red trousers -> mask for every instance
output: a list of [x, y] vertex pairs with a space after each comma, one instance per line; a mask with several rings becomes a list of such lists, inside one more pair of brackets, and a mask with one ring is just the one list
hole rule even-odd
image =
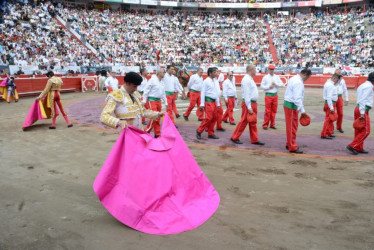
[[338, 97], [336, 104], [336, 109], [338, 116], [338, 118], [336, 122], [337, 130], [341, 130], [342, 129], [343, 113], [343, 106], [344, 102], [342, 97]]
[[202, 120], [203, 118], [204, 120], [204, 113], [199, 110], [200, 105], [201, 101], [201, 96], [200, 92], [191, 92], [193, 91], [189, 92], [190, 98], [190, 103], [188, 108], [184, 114], [185, 117], [189, 117], [190, 114], [194, 107], [197, 105], [196, 116], [197, 114], [198, 119]]
[[224, 114], [222, 119], [224, 120], [222, 121], [227, 121], [228, 117], [230, 123], [234, 123], [235, 122], [233, 116], [233, 110], [235, 106], [235, 97], [228, 97], [228, 102], [226, 104], [227, 109], [226, 110]]
[[290, 109], [286, 107], [284, 107], [285, 118], [286, 126], [286, 131], [287, 141], [286, 146], [288, 146], [289, 150], [289, 151], [293, 151], [297, 150], [296, 137], [297, 132], [298, 128], [298, 110]]
[[175, 125], [175, 122], [173, 113], [174, 111], [176, 115], [178, 115], [178, 111], [176, 109], [176, 102], [175, 104], [176, 96], [174, 95], [166, 95], [168, 107], [167, 110], [167, 112], [169, 116]]
[[[53, 104], [56, 109], [56, 103], [57, 105], [58, 106], [61, 113], [64, 117], [68, 115], [67, 114], [65, 111], [61, 102], [60, 94], [59, 91], [54, 91]], [[56, 112], [57, 114], [57, 110], [55, 110], [55, 114], [54, 117], [57, 117]]]
[[[334, 125], [332, 119], [331, 121], [329, 116], [331, 112], [329, 107], [328, 104], [325, 104], [323, 109], [325, 113], [325, 119], [323, 127], [321, 134], [321, 137], [325, 137], [333, 135], [332, 134], [334, 129]], [[335, 111], [336, 104], [335, 106], [335, 102], [333, 105]]]
[[220, 107], [217, 107], [217, 118], [216, 123], [217, 121], [217, 127], [215, 128], [220, 129], [222, 128], [223, 109], [223, 108], [221, 100], [219, 101], [220, 103]]
[[[149, 133], [154, 129], [154, 135], [156, 136], [160, 136], [161, 127], [160, 126], [160, 118], [156, 120], [150, 120], [149, 124], [148, 122], [146, 129], [144, 130]], [[148, 101], [148, 104], [151, 110], [155, 111], [160, 112], [162, 108], [161, 101]]]
[[201, 133], [207, 129], [208, 131], [208, 135], [214, 135], [214, 128], [217, 118], [217, 107], [216, 102], [205, 102], [205, 117], [203, 121], [201, 123], [197, 130], [200, 134]]
[[[244, 131], [248, 123], [247, 119], [248, 109], [245, 103], [246, 102], [242, 102], [242, 110], [241, 119], [238, 124], [232, 136], [230, 137], [234, 140], [239, 140], [239, 138]], [[249, 123], [249, 132], [251, 143], [253, 143], [258, 142], [257, 123]], [[257, 103], [251, 103], [251, 106], [253, 111], [256, 115], [257, 117]]]
[[270, 127], [275, 127], [275, 117], [277, 112], [278, 102], [278, 97], [277, 95], [275, 96], [265, 96], [265, 109], [263, 125], [262, 126], [267, 128], [269, 125], [270, 122]]
[[174, 103], [173, 110], [175, 114], [175, 115], [179, 115], [179, 113], [177, 109], [176, 104], [175, 102], [178, 96], [178, 95], [177, 91], [174, 95]]
[[[369, 113], [367, 110], [365, 113], [365, 121], [366, 121], [364, 129], [360, 130], [355, 129], [354, 136], [355, 134], [354, 139], [349, 145], [354, 149], [357, 151], [361, 151], [364, 150], [364, 140], [369, 136], [370, 132], [370, 120]], [[354, 111], [354, 118], [355, 120], [359, 118], [360, 116], [359, 108], [357, 106]]]
[[[149, 106], [147, 101], [144, 106], [145, 109], [149, 109]], [[142, 119], [142, 123], [146, 122], [145, 121], [145, 117], [143, 115]], [[141, 100], [143, 100], [143, 95], [141, 95]]]

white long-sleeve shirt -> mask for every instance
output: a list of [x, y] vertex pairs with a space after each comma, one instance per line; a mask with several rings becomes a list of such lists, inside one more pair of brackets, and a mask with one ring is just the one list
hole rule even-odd
[[177, 92], [182, 93], [183, 89], [179, 82], [178, 78], [176, 76], [166, 73], [163, 79], [163, 81], [165, 85], [165, 91], [170, 92]]
[[219, 98], [220, 94], [217, 90], [217, 86], [218, 82], [216, 78], [213, 79], [209, 77], [207, 77], [203, 82], [201, 92], [201, 105], [199, 106], [204, 107], [205, 105], [205, 97], [208, 97], [212, 99], [215, 99], [217, 106], [220, 106]]
[[173, 76], [175, 83], [175, 92], [179, 92], [177, 93], [182, 94], [183, 90], [183, 88], [179, 81], [179, 79], [175, 76], [173, 74]]
[[325, 101], [327, 101], [328, 106], [331, 111], [333, 111], [334, 110], [333, 103], [337, 101], [338, 97], [337, 91], [337, 87], [331, 79], [328, 79], [324, 85], [323, 92], [323, 97]]
[[[284, 87], [284, 85], [282, 81], [281, 80], [278, 75], [271, 75], [269, 74], [262, 78], [261, 86], [260, 86], [264, 91], [266, 93], [277, 93], [279, 87]], [[272, 88], [270, 88], [270, 87], [273, 82], [275, 83], [275, 86]]]
[[145, 104], [148, 98], [148, 97], [159, 98], [166, 104], [167, 104], [167, 101], [165, 93], [165, 88], [164, 84], [162, 80], [160, 81], [156, 75], [153, 75], [151, 79], [148, 82], [144, 89], [143, 98], [142, 102]]
[[253, 79], [250, 75], [246, 74], [243, 78], [241, 82], [242, 96], [248, 109], [248, 110], [252, 110], [251, 103], [251, 101], [257, 101], [258, 99], [258, 90], [256, 85]]
[[284, 98], [284, 100], [295, 104], [298, 108], [298, 109], [301, 113], [305, 113], [305, 110], [303, 105], [304, 95], [304, 84], [302, 79], [300, 75], [296, 75], [289, 80], [285, 93]]
[[349, 101], [348, 97], [348, 93], [345, 81], [342, 77], [338, 83], [337, 88], [337, 94], [339, 95], [343, 95], [344, 93], [345, 101]]
[[141, 83], [141, 85], [139, 85], [137, 89], [139, 93], [140, 92], [144, 92], [144, 89], [148, 82], [147, 78], [146, 78], [142, 76], [142, 80], [143, 79]]
[[115, 77], [111, 76], [109, 76], [105, 81], [104, 85], [107, 87], [111, 87], [113, 90], [117, 90], [118, 88], [118, 81]]
[[365, 107], [368, 106], [371, 108], [373, 107], [373, 99], [374, 93], [373, 88], [374, 88], [372, 83], [368, 81], [366, 81], [366, 82], [360, 85], [357, 89], [357, 103], [359, 107], [360, 113], [361, 114], [365, 114]]
[[220, 73], [218, 78], [218, 82], [223, 82], [224, 80], [224, 74], [222, 73]]
[[201, 91], [202, 86], [204, 79], [203, 81], [203, 77], [198, 75], [199, 74], [195, 74], [190, 77], [190, 78], [187, 86], [189, 90]]
[[165, 75], [163, 79], [161, 80], [164, 82], [165, 86], [165, 91], [169, 92], [173, 92], [174, 94], [175, 90], [175, 83], [174, 76], [169, 74], [170, 73], [165, 73]]
[[234, 96], [236, 99], [237, 97], [236, 87], [234, 82], [228, 79], [226, 79], [223, 83], [223, 96], [226, 101], [227, 101], [227, 98], [230, 97]]

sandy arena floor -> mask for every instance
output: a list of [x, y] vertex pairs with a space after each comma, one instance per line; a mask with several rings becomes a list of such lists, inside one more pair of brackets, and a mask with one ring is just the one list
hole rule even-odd
[[[350, 105], [345, 107], [344, 134], [335, 131], [336, 138], [331, 141], [319, 139], [323, 121], [323, 110], [322, 89], [306, 89], [305, 108], [312, 118], [312, 124], [308, 127], [300, 127], [297, 141], [306, 154], [301, 156], [290, 154], [285, 150], [285, 128], [282, 104], [284, 91], [281, 91], [277, 119], [277, 131], [265, 131], [261, 129], [264, 107], [263, 94], [260, 90], [258, 126], [260, 140], [267, 144], [263, 147], [250, 144], [248, 132], [243, 133], [241, 140], [245, 143], [239, 147], [228, 141], [235, 127], [224, 123], [227, 132], [217, 132], [219, 140], [208, 140], [205, 132], [202, 140], [196, 140], [195, 131], [199, 123], [193, 111], [187, 123], [182, 117], [177, 120], [180, 133], [186, 141], [200, 166], [222, 197], [220, 206], [214, 216], [197, 229], [177, 235], [157, 236], [144, 234], [127, 227], [115, 220], [103, 207], [92, 190], [93, 182], [118, 136], [118, 132], [101, 126], [97, 120], [104, 99], [101, 93], [75, 93], [62, 95], [67, 110], [74, 123], [74, 128], [67, 128], [64, 120], [59, 116], [56, 130], [49, 130], [50, 120], [40, 121], [23, 133], [21, 127], [34, 98], [24, 98], [17, 103], [0, 102], [0, 171], [0, 249], [33, 249], [37, 250], [64, 249], [111, 249], [310, 249], [374, 249], [374, 133], [367, 139], [365, 147], [371, 154], [352, 156], [344, 148], [354, 137], [352, 128], [355, 91], [350, 91]], [[187, 107], [187, 101], [177, 100], [181, 115]], [[240, 117], [240, 108], [235, 113], [236, 123]]]

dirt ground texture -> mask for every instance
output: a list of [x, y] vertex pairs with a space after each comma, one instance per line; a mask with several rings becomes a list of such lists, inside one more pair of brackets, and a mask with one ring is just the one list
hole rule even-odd
[[[335, 131], [336, 140], [326, 142], [318, 138], [322, 128], [323, 110], [322, 89], [306, 89], [305, 110], [312, 115], [312, 124], [308, 127], [299, 127], [299, 137], [312, 136], [302, 143], [307, 155], [293, 155], [284, 150], [285, 142], [275, 139], [284, 135], [285, 128], [282, 104], [284, 89], [280, 93], [277, 121], [278, 131], [262, 131], [261, 126], [263, 120], [264, 98], [260, 90], [258, 128], [261, 136], [267, 144], [263, 147], [250, 145], [248, 132], [243, 133], [241, 140], [245, 143], [243, 147], [236, 147], [228, 139], [235, 127], [225, 124], [226, 132], [216, 132], [221, 139], [216, 142], [205, 138], [199, 142], [191, 135], [199, 124], [193, 111], [188, 122], [178, 118], [179, 129], [199, 165], [220, 194], [221, 202], [217, 211], [206, 223], [194, 230], [175, 235], [159, 236], [145, 234], [126, 227], [111, 216], [101, 204], [92, 189], [93, 182], [118, 136], [119, 132], [96, 126], [94, 110], [99, 113], [102, 106], [87, 105], [91, 100], [103, 98], [99, 93], [79, 93], [63, 94], [62, 99], [74, 124], [74, 128], [67, 128], [64, 120], [58, 116], [56, 130], [49, 130], [50, 120], [39, 121], [24, 133], [21, 127], [34, 98], [21, 98], [19, 103], [0, 102], [0, 171], [0, 249], [183, 249], [374, 249], [374, 137], [372, 132], [364, 147], [371, 152], [366, 156], [352, 157], [345, 149], [346, 143], [353, 139], [353, 115], [355, 91], [350, 89], [350, 105], [345, 107], [344, 134]], [[92, 117], [77, 119], [76, 114], [84, 111], [74, 107], [79, 102], [86, 103], [87, 109], [92, 109]], [[304, 145], [308, 140], [322, 152], [328, 152], [332, 147], [336, 148], [336, 153], [324, 154]], [[185, 112], [187, 101], [178, 100], [179, 111]], [[240, 109], [235, 112], [236, 123], [240, 117]], [[273, 140], [277, 142], [276, 146], [272, 145]]]

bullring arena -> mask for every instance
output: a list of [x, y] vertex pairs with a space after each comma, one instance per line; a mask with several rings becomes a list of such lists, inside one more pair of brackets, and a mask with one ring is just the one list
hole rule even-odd
[[[234, 128], [225, 124], [226, 132], [216, 132], [221, 137], [215, 144], [205, 138], [197, 142], [194, 132], [199, 123], [192, 114], [189, 121], [177, 120], [178, 130], [187, 143], [198, 164], [216, 188], [221, 197], [221, 204], [214, 216], [199, 228], [179, 235], [154, 236], [141, 233], [127, 227], [115, 220], [102, 206], [92, 190], [92, 183], [118, 136], [120, 132], [101, 126], [98, 120], [105, 94], [89, 93], [71, 93], [63, 95], [67, 111], [73, 120], [74, 127], [67, 129], [62, 119], [58, 118], [56, 131], [48, 130], [49, 121], [40, 121], [25, 132], [21, 131], [22, 123], [34, 98], [22, 98], [19, 103], [12, 105], [1, 102], [1, 119], [2, 168], [1, 188], [2, 205], [1, 249], [172, 249], [176, 247], [181, 249], [370, 249], [374, 244], [372, 218], [374, 175], [373, 165], [374, 139], [373, 134], [368, 138], [365, 147], [370, 153], [366, 155], [351, 156], [344, 147], [352, 140], [354, 90], [349, 91], [351, 103], [346, 107], [343, 125], [345, 132], [330, 141], [320, 139], [319, 135], [323, 122], [321, 88], [307, 88], [305, 105], [312, 118], [311, 126], [299, 128], [298, 143], [305, 152], [302, 156], [290, 154], [284, 149], [285, 139], [285, 129], [282, 106], [278, 106], [277, 131], [264, 131], [259, 128], [259, 138], [267, 144], [262, 147], [250, 145], [248, 131], [241, 136], [244, 144], [238, 147], [229, 140]], [[263, 94], [259, 94], [259, 120], [263, 121], [261, 111], [264, 107]], [[178, 100], [178, 109], [184, 112], [187, 102]], [[235, 119], [239, 119], [240, 112], [235, 110]]]
[[[210, 140], [204, 132], [200, 141], [196, 137], [196, 130], [200, 123], [193, 110], [187, 122], [182, 116], [175, 120], [179, 132], [201, 169], [219, 194], [220, 200], [219, 208], [204, 224], [190, 231], [164, 236], [147, 234], [133, 229], [116, 220], [102, 205], [91, 186], [121, 133], [120, 129], [112, 129], [100, 123], [100, 117], [107, 93], [89, 90], [99, 82], [91, 71], [85, 74], [67, 75], [58, 74], [64, 82], [61, 98], [73, 127], [69, 129], [62, 117], [58, 116], [56, 129], [47, 129], [51, 124], [51, 120], [41, 120], [22, 131], [22, 127], [30, 108], [48, 80], [44, 75], [38, 76], [20, 75], [15, 80], [20, 96], [18, 103], [0, 100], [0, 170], [0, 250], [17, 249], [93, 249], [245, 249], [374, 249], [374, 136], [372, 132], [366, 140], [364, 148], [370, 153], [353, 155], [345, 148], [354, 138], [353, 122], [357, 87], [366, 81], [367, 75], [356, 74], [346, 78], [350, 103], [344, 107], [343, 134], [335, 129], [333, 140], [322, 140], [320, 135], [325, 117], [323, 110], [323, 84], [331, 77], [330, 73], [313, 74], [305, 85], [304, 107], [311, 118], [311, 125], [298, 127], [297, 142], [304, 154], [294, 154], [285, 149], [286, 133], [283, 99], [286, 88], [280, 88], [275, 130], [263, 130], [261, 125], [263, 121], [265, 108], [264, 93], [259, 87], [257, 126], [260, 140], [266, 144], [261, 146], [251, 144], [247, 127], [240, 139], [244, 144], [238, 145], [233, 143], [230, 138], [236, 126], [223, 122], [224, 132], [216, 131], [219, 140]], [[188, 99], [177, 98], [176, 104], [180, 115], [185, 112], [189, 103]], [[240, 82], [244, 73], [235, 73], [238, 99], [242, 100]], [[234, 117], [237, 124], [240, 119], [242, 109], [239, 105], [234, 108]], [[265, 73], [259, 73], [254, 79], [258, 87]], [[123, 86], [123, 76], [117, 74], [118, 83]], [[289, 78], [287, 74], [282, 78], [286, 83]], [[17, 70], [18, 66], [6, 66]], [[84, 85], [85, 79], [91, 79]]]

